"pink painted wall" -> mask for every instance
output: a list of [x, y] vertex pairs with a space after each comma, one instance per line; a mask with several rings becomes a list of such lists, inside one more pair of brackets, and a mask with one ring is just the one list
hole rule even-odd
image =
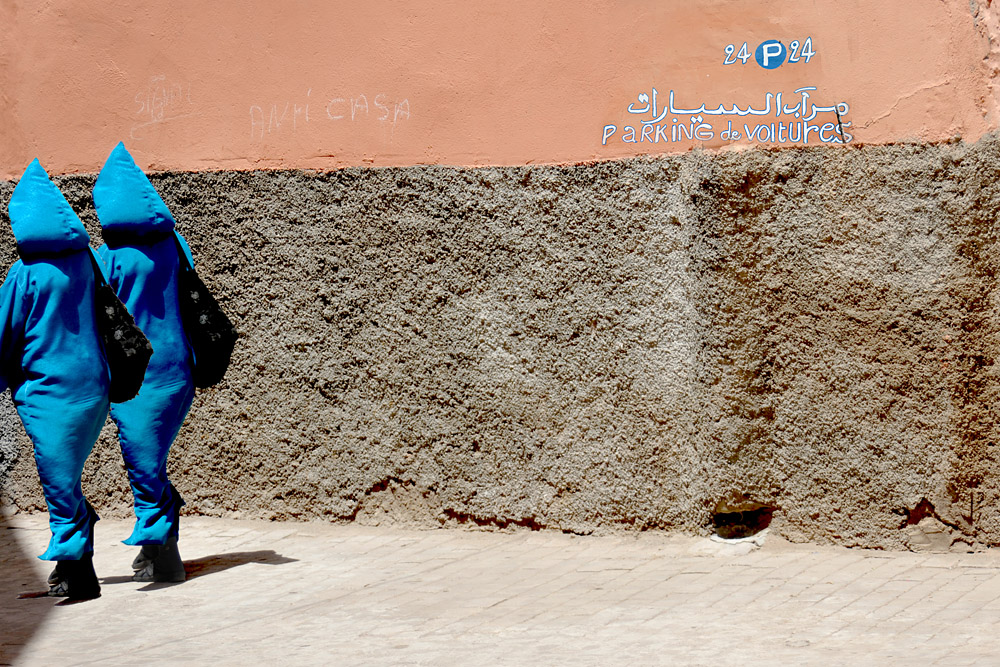
[[[16, 177], [35, 156], [52, 172], [96, 171], [116, 141], [124, 140], [142, 166], [162, 171], [297, 167], [323, 170], [356, 165], [561, 163], [732, 146], [785, 145], [807, 138], [809, 143], [974, 140], [998, 127], [996, 8], [967, 0], [700, 0], [506, 0], [367, 1], [177, 0], [167, 3], [139, 3], [123, 0], [6, 0], [0, 12], [0, 177]], [[784, 43], [783, 65], [765, 70], [754, 57], [724, 65], [728, 43], [736, 57], [745, 41], [750, 52], [771, 38]], [[652, 113], [630, 113], [657, 89], [657, 124]], [[691, 113], [669, 113], [670, 90], [676, 107]], [[802, 55], [806, 37], [816, 55]], [[840, 127], [831, 107], [843, 112]]]

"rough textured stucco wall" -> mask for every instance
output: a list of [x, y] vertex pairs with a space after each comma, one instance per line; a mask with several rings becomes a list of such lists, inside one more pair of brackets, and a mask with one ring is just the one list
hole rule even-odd
[[20, 451], [27, 440], [23, 428], [12, 403], [9, 399], [9, 392], [6, 400], [0, 399], [0, 487], [7, 477]]
[[[244, 335], [223, 386], [200, 393], [172, 454], [171, 469], [191, 512], [249, 516], [521, 525], [575, 531], [653, 528], [708, 531], [716, 511], [774, 507], [773, 529], [789, 538], [892, 548], [914, 542], [914, 523], [926, 517], [967, 542], [1000, 543], [997, 507], [997, 212], [1000, 202], [1000, 140], [990, 136], [975, 144], [904, 145], [687, 155], [563, 167], [351, 169], [329, 173], [287, 172], [160, 173], [152, 177], [192, 244], [199, 267]], [[126, 479], [109, 428], [87, 466], [85, 488], [103, 512], [128, 512]], [[23, 455], [9, 478], [7, 498], [23, 509], [42, 506], [31, 458]], [[66, 176], [57, 182], [96, 237], [88, 176]], [[5, 264], [13, 259], [10, 233], [1, 232]], [[0, 203], [8, 201], [13, 183], [0, 184]]]

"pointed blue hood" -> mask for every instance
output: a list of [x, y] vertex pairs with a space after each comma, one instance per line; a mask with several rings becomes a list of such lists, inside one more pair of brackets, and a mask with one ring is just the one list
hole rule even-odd
[[154, 234], [168, 233], [174, 228], [175, 222], [169, 210], [146, 176], [136, 164], [121, 141], [111, 153], [97, 179], [93, 192], [93, 197], [98, 218], [104, 230], [139, 236]]
[[88, 246], [90, 238], [79, 218], [36, 158], [27, 168], [11, 196], [8, 208], [12, 229], [20, 252], [27, 255], [42, 255], [82, 250]]

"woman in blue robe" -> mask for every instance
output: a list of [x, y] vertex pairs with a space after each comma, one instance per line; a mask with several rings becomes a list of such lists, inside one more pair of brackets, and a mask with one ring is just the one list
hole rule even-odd
[[127, 402], [111, 405], [111, 415], [118, 428], [120, 444], [134, 498], [135, 527], [125, 544], [142, 546], [133, 564], [135, 581], [184, 581], [185, 573], [177, 548], [179, 511], [184, 502], [166, 475], [168, 453], [192, 403], [194, 394], [192, 375], [193, 354], [183, 327], [178, 300], [178, 276], [180, 269], [178, 244], [193, 265], [189, 247], [174, 230], [175, 220], [143, 172], [136, 165], [121, 142], [110, 155], [95, 184], [93, 196], [105, 243], [99, 250], [108, 271], [110, 283], [154, 348], [139, 395]]
[[97, 328], [94, 309], [95, 263], [85, 228], [37, 160], [30, 164], [15, 189], [7, 208], [21, 259], [12, 265], [0, 290], [0, 390], [9, 386], [16, 409], [34, 446], [35, 459], [49, 513], [51, 540], [41, 559], [56, 561], [56, 567], [49, 579], [51, 595], [82, 599], [100, 596], [100, 586], [93, 568], [94, 524], [99, 518], [84, 496], [81, 487], [82, 470], [106, 420], [109, 406], [109, 372]]

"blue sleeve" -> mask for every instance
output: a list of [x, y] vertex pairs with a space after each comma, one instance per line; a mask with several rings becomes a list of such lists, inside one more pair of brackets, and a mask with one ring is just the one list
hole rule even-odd
[[192, 252], [188, 244], [181, 234], [175, 230], [175, 235], [178, 240], [190, 266], [194, 269], [194, 265]]
[[20, 360], [23, 352], [25, 319], [24, 307], [27, 302], [25, 295], [20, 287], [23, 265], [19, 260], [10, 269], [3, 284], [0, 288], [0, 391], [5, 390], [10, 384], [11, 373], [20, 373]]

